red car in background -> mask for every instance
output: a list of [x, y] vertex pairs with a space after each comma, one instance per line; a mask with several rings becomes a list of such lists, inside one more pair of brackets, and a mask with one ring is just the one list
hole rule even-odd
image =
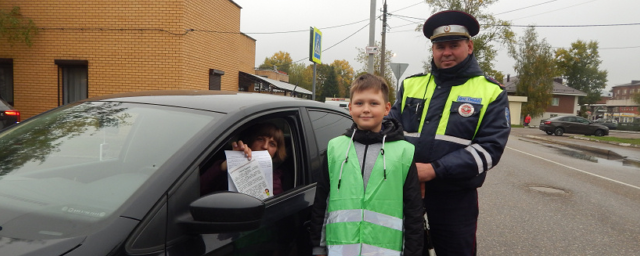
[[1, 130], [12, 125], [21, 121], [20, 115], [19, 111], [14, 109], [11, 105], [1, 98], [0, 99], [0, 130]]

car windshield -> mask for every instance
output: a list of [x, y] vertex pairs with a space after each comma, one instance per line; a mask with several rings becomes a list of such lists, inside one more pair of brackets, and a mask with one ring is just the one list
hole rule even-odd
[[142, 186], [149, 177], [192, 138], [219, 115], [211, 112], [161, 106], [115, 102], [86, 102], [81, 104], [65, 107], [43, 114], [0, 134], [0, 236], [22, 239], [45, 239], [69, 237], [83, 233], [109, 217]]

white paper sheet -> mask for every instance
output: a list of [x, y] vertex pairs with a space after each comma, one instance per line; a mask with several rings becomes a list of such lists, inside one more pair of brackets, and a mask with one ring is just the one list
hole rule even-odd
[[[267, 151], [252, 151], [252, 162], [256, 162], [253, 165], [259, 166], [259, 170], [269, 192], [267, 196], [263, 188], [261, 192], [265, 197], [260, 197], [244, 192], [250, 187], [255, 184], [242, 183], [245, 187], [239, 190], [236, 185], [239, 181], [233, 179], [234, 175], [230, 174], [235, 170], [250, 162], [245, 155], [243, 151], [235, 151], [227, 150], [225, 153], [227, 161], [227, 167], [229, 171], [229, 176], [228, 183], [229, 191], [235, 191], [248, 194], [261, 199], [264, 199], [273, 195], [273, 170], [271, 157]], [[260, 181], [257, 174], [253, 173], [249, 167], [250, 170], [243, 169], [242, 173], [251, 173], [257, 180], [250, 180], [253, 182], [259, 183]], [[246, 178], [255, 178], [251, 176]]]

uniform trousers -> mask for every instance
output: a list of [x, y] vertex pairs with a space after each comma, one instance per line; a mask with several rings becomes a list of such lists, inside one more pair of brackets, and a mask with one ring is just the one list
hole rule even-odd
[[478, 203], [478, 196], [476, 188], [469, 190], [441, 191], [433, 191], [427, 190], [425, 196], [424, 201], [430, 228], [430, 233], [434, 248], [437, 256], [469, 256], [476, 255], [476, 239], [477, 221], [479, 212]]

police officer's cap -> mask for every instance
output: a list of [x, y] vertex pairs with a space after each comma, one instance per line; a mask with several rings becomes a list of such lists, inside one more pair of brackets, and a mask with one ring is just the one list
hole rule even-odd
[[433, 42], [452, 41], [456, 40], [469, 39], [478, 34], [480, 27], [478, 21], [471, 15], [461, 11], [448, 10], [436, 13], [427, 19], [423, 27], [423, 34]]

